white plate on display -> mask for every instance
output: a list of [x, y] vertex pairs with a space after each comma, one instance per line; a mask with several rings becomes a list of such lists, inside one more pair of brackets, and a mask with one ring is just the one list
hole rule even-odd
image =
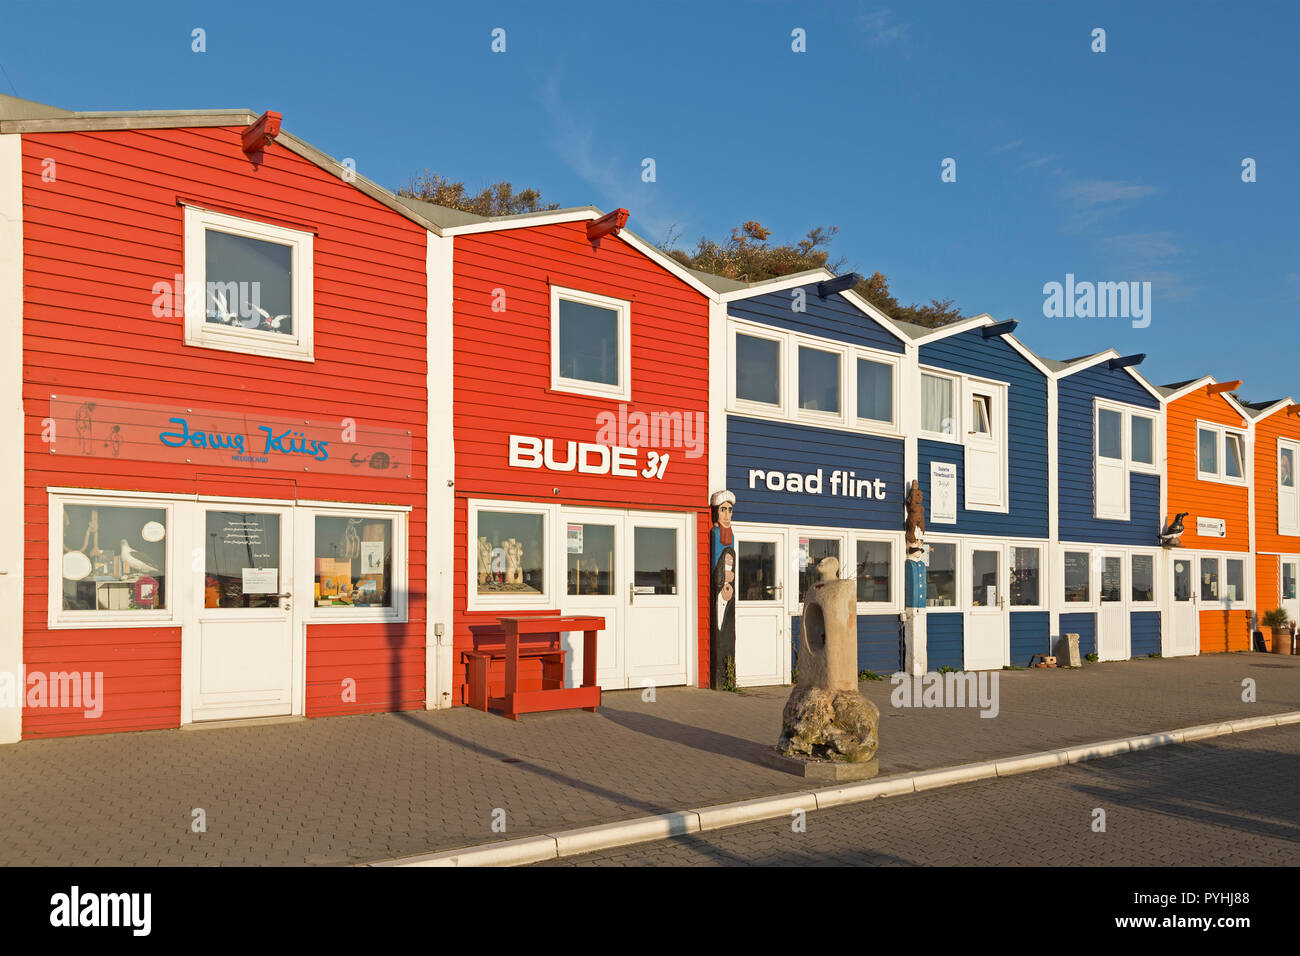
[[160, 522], [154, 521], [150, 521], [143, 526], [141, 533], [141, 537], [148, 542], [157, 542], [162, 540], [165, 536], [165, 528]]
[[83, 552], [75, 551], [63, 555], [62, 568], [63, 578], [71, 580], [81, 580], [90, 574], [92, 567], [90, 559]]

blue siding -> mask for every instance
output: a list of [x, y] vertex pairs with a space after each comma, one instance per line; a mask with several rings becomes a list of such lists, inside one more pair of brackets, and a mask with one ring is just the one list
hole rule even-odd
[[[904, 669], [904, 647], [900, 620], [897, 615], [862, 615], [857, 618], [858, 636], [858, 671], [871, 670], [880, 675], [888, 675]], [[791, 623], [792, 668], [797, 668], [797, 657], [801, 627], [801, 617], [792, 616]]]
[[1130, 474], [1130, 521], [1095, 519], [1094, 442], [1094, 398], [1098, 397], [1127, 403], [1147, 411], [1158, 411], [1158, 402], [1124, 370], [1111, 371], [1104, 363], [1060, 380], [1058, 391], [1058, 457], [1060, 540], [1146, 546], [1157, 545], [1162, 524], [1160, 512], [1160, 475]]
[[1010, 661], [1012, 665], [1027, 666], [1034, 654], [1051, 654], [1050, 625], [1050, 614], [1045, 611], [1021, 611], [1010, 613]]
[[[999, 336], [985, 340], [978, 329], [947, 337], [918, 349], [921, 364], [1008, 383], [1008, 469], [1010, 510], [1008, 514], [968, 511], [964, 506], [964, 450], [961, 445], [927, 440], [918, 440], [918, 477], [925, 495], [928, 528], [934, 533], [1002, 535], [1038, 538], [1047, 538], [1049, 528], [1048, 501], [1047, 381], [1044, 375]], [[959, 505], [956, 524], [933, 524], [930, 520], [930, 461], [955, 463], [958, 471]]]
[[964, 638], [963, 615], [959, 613], [938, 613], [928, 612], [926, 616], [927, 622], [927, 670], [931, 672], [938, 671], [940, 667], [946, 666], [961, 671], [964, 667]]
[[1083, 613], [1061, 614], [1060, 619], [1060, 634], [1075, 633], [1079, 634], [1079, 651], [1081, 658], [1091, 653], [1096, 653], [1096, 613]]
[[1131, 612], [1131, 648], [1133, 657], [1145, 656], [1154, 653], [1161, 653], [1161, 620], [1159, 612]]
[[[904, 525], [904, 444], [902, 439], [865, 435], [851, 432], [733, 416], [727, 418], [727, 486], [736, 496], [735, 517], [736, 521], [807, 525], [840, 528], [901, 530]], [[751, 469], [809, 474], [822, 470], [822, 494], [811, 494], [769, 490], [760, 478], [751, 490], [748, 475]], [[854, 498], [831, 494], [831, 474], [836, 470], [855, 473], [858, 479], [879, 479], [885, 482], [885, 499]]]
[[905, 350], [902, 341], [839, 294], [834, 294], [822, 300], [816, 293], [816, 282], [799, 288], [804, 292], [804, 312], [793, 311], [796, 289], [768, 293], [730, 302], [727, 308], [728, 314], [736, 318], [900, 354]]

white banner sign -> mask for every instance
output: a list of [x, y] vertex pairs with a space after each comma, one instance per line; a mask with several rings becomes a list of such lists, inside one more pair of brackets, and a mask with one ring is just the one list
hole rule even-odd
[[957, 469], [954, 463], [932, 461], [930, 465], [930, 523], [955, 524], [957, 519]]
[[1226, 537], [1226, 523], [1225, 519], [1215, 518], [1197, 517], [1197, 535], [1203, 537]]

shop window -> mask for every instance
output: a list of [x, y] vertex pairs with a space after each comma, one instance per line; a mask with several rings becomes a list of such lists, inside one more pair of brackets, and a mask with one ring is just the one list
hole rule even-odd
[[1000, 565], [1002, 556], [1000, 550], [973, 549], [970, 553], [971, 608], [1000, 606], [1002, 598], [1000, 580]]
[[857, 588], [857, 601], [864, 603], [892, 603], [892, 546], [889, 542], [857, 540], [856, 544], [857, 560], [856, 570]]
[[921, 430], [949, 441], [956, 437], [956, 427], [953, 417], [953, 401], [954, 379], [927, 373], [921, 373], [922, 393], [922, 417]]
[[567, 593], [571, 596], [606, 596], [615, 594], [615, 528], [611, 525], [584, 523], [569, 523], [566, 528], [567, 576]]
[[1100, 600], [1104, 603], [1114, 603], [1123, 601], [1122, 587], [1123, 565], [1123, 558], [1116, 556], [1106, 556], [1103, 560], [1101, 572]]
[[781, 345], [779, 341], [738, 333], [735, 338], [736, 398], [741, 401], [754, 402], [779, 408], [781, 404]]
[[[205, 560], [204, 605], [205, 609], [272, 608], [280, 606], [280, 595], [283, 591], [280, 515], [254, 512], [207, 510], [205, 522]], [[352, 582], [341, 575], [334, 583], [338, 589], [350, 591]]]
[[1243, 433], [1210, 423], [1199, 423], [1197, 431], [1197, 457], [1198, 477], [1203, 480], [1218, 481], [1235, 484], [1244, 484], [1245, 438]]
[[798, 386], [799, 408], [808, 411], [822, 412], [837, 416], [841, 414], [841, 375], [842, 357], [839, 353], [806, 346], [798, 346]]
[[819, 580], [816, 569], [819, 562], [826, 557], [834, 557], [840, 561], [842, 568], [844, 563], [841, 553], [841, 541], [836, 538], [801, 538], [799, 540], [799, 550], [798, 564], [800, 569], [799, 580], [799, 600], [802, 602], [810, 587]]
[[493, 596], [503, 599], [500, 603], [507, 603], [511, 599], [535, 597], [546, 595], [545, 576], [545, 518], [543, 514], [481, 508], [476, 511], [476, 594], [481, 597]]
[[1034, 547], [1017, 547], [1011, 549], [1012, 561], [1010, 587], [1011, 593], [1011, 606], [1016, 607], [1031, 607], [1040, 605], [1041, 567], [1041, 549]]
[[1131, 600], [1136, 603], [1154, 602], [1154, 555], [1134, 554], [1131, 558]]
[[927, 588], [927, 608], [954, 608], [956, 604], [956, 545], [951, 543], [932, 543], [926, 572]]
[[194, 346], [307, 361], [312, 360], [313, 324], [313, 234], [188, 206], [185, 210], [185, 344]]
[[857, 418], [891, 425], [894, 421], [893, 401], [894, 395], [894, 367], [890, 364], [858, 357], [856, 364], [857, 370], [856, 386], [857, 390]]
[[1136, 465], [1146, 465], [1154, 467], [1154, 419], [1147, 416], [1132, 414], [1130, 422], [1131, 448], [1130, 453], [1132, 463]]
[[738, 544], [738, 599], [746, 601], [776, 601], [779, 596], [776, 586], [776, 543], [766, 541], [750, 541], [741, 539]]
[[62, 579], [62, 595], [60, 620], [111, 619], [151, 616], [168, 609], [168, 509], [159, 507], [66, 503], [61, 507], [63, 528], [61, 552], [52, 580]]
[[633, 554], [633, 575], [634, 595], [676, 595], [678, 586], [678, 567], [677, 530], [670, 528], [647, 527], [638, 525], [634, 529]]
[[1064, 598], [1067, 603], [1091, 603], [1090, 585], [1091, 581], [1090, 556], [1088, 552], [1065, 551], [1064, 556]]
[[1219, 579], [1219, 560], [1215, 558], [1201, 558], [1200, 563], [1201, 587], [1201, 601], [1217, 602], [1220, 600]]
[[1237, 559], [1227, 559], [1225, 563], [1224, 600], [1231, 602], [1240, 602], [1245, 600], [1245, 580], [1244, 561]]
[[350, 515], [316, 515], [314, 522], [314, 598], [317, 607], [391, 608], [394, 603], [394, 529], [392, 519]]
[[630, 398], [630, 303], [609, 297], [551, 286], [552, 389], [626, 399]]

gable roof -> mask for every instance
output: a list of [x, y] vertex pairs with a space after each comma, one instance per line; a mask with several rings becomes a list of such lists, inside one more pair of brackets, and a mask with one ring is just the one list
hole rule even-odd
[[[1207, 375], [1198, 379], [1190, 380], [1163, 386], [1158, 386], [1157, 390], [1164, 396], [1167, 403], [1172, 403], [1194, 392], [1200, 388], [1215, 384], [1220, 384], [1214, 376]], [[1217, 393], [1248, 422], [1252, 421], [1255, 416], [1251, 415], [1246, 406], [1243, 405], [1229, 393]]]

